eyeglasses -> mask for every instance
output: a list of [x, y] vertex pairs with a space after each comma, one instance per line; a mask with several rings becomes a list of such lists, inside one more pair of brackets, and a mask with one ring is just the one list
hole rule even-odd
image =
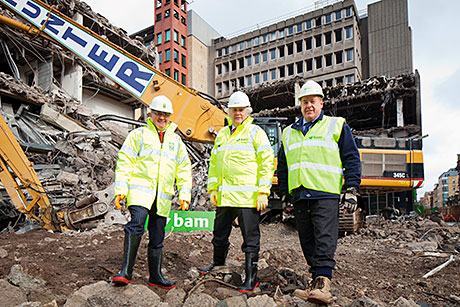
[[161, 117], [162, 116], [166, 118], [170, 117], [171, 114], [169, 113], [158, 111], [154, 111], [152, 112], [153, 114], [154, 115], [158, 117]]

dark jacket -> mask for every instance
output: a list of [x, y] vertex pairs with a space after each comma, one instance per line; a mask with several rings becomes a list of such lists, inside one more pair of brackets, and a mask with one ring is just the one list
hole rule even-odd
[[[343, 186], [343, 190], [352, 187], [359, 188], [361, 180], [361, 167], [359, 153], [352, 135], [350, 127], [345, 123], [344, 123], [338, 143], [342, 164], [344, 171], [344, 176], [345, 182]], [[286, 195], [291, 203], [294, 203], [300, 200], [307, 199], [323, 199], [332, 198], [336, 199], [340, 198], [340, 195], [306, 188], [302, 186], [292, 191], [292, 195], [289, 195], [288, 178], [288, 171], [284, 147], [283, 143], [278, 153], [278, 165], [277, 172], [280, 195]], [[303, 122], [302, 117], [292, 125], [292, 129], [302, 131], [302, 124]], [[324, 113], [322, 110], [321, 113], [314, 121], [310, 128], [323, 118]]]

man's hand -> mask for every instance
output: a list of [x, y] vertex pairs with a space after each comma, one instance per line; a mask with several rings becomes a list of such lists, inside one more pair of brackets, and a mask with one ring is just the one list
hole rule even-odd
[[257, 203], [256, 205], [257, 211], [262, 211], [267, 207], [268, 203], [268, 195], [264, 193], [259, 193], [257, 197]]
[[210, 190], [210, 199], [212, 204], [217, 207], [217, 201], [218, 197], [217, 196], [218, 194], [216, 190], [212, 190], [211, 192]]
[[188, 202], [184, 200], [179, 200], [180, 206], [179, 205], [178, 210], [180, 210], [184, 211], [188, 210], [189, 206], [189, 202]]
[[347, 189], [343, 196], [340, 204], [343, 209], [348, 213], [352, 213], [356, 211], [357, 207], [357, 199], [358, 193], [356, 189], [357, 188], [352, 187]]
[[120, 210], [122, 206], [121, 207], [120, 201], [124, 200], [126, 197], [126, 195], [122, 194], [117, 194], [115, 197], [115, 204], [114, 208], [117, 210]]

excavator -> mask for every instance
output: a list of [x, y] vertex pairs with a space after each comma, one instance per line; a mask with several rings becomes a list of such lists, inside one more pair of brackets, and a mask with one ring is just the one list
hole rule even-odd
[[[218, 131], [224, 126], [226, 114], [215, 99], [179, 83], [165, 74], [139, 59], [48, 5], [38, 0], [0, 0], [0, 4], [16, 14], [19, 20], [25, 20], [27, 24], [0, 14], [0, 22], [20, 30], [34, 38], [39, 36], [56, 43], [78, 56], [146, 106], [150, 104], [152, 98], [158, 95], [164, 95], [170, 98], [176, 110], [170, 119], [176, 123], [181, 134], [188, 140], [206, 143], [212, 143]], [[58, 211], [53, 208], [32, 166], [8, 126], [7, 122], [0, 116], [0, 179], [16, 208], [30, 218], [37, 220], [45, 228], [56, 231], [76, 228], [78, 224], [107, 212], [112, 196], [107, 191], [101, 192], [96, 201], [82, 208]], [[414, 182], [405, 169], [396, 174], [371, 174], [363, 180], [363, 191], [379, 189], [382, 184], [381, 180], [387, 180], [383, 185], [395, 185], [396, 190], [412, 188]], [[365, 139], [356, 142], [368, 148], [359, 149], [362, 162], [372, 166], [379, 163], [379, 157], [385, 154], [386, 150], [378, 147], [378, 142], [371, 139]], [[265, 130], [276, 153], [281, 141], [281, 125], [277, 118], [256, 118], [255, 122]], [[412, 168], [414, 157], [421, 161], [421, 149], [401, 148], [402, 168]], [[343, 214], [343, 219], [346, 223], [345, 229], [353, 233], [361, 223], [357, 214]], [[417, 174], [418, 180], [423, 182], [423, 169], [421, 174]], [[276, 175], [272, 186], [276, 190], [277, 182]], [[363, 161], [364, 157], [369, 157], [369, 161]], [[402, 174], [407, 177], [401, 179]], [[27, 195], [22, 191], [27, 190]]]

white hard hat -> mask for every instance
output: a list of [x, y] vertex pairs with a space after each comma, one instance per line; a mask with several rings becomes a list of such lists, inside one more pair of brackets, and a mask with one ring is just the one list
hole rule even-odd
[[320, 98], [324, 98], [324, 95], [321, 86], [316, 82], [312, 80], [309, 80], [301, 87], [299, 97], [298, 95], [298, 100], [301, 100], [302, 97], [310, 95], [316, 95], [322, 97]]
[[228, 104], [228, 108], [239, 107], [250, 107], [250, 103], [249, 98], [244, 92], [238, 91], [237, 91], [230, 96]]
[[161, 95], [160, 95], [153, 98], [149, 106], [150, 109], [158, 111], [172, 114], [173, 112], [173, 108], [170, 99], [165, 96]]

